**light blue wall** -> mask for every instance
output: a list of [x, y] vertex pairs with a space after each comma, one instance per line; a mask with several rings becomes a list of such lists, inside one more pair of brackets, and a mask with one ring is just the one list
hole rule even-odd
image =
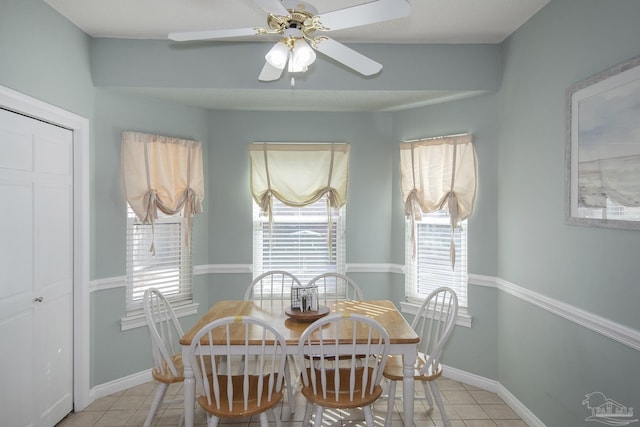
[[[116, 90], [97, 89], [95, 93], [96, 105], [93, 124], [95, 161], [94, 172], [97, 178], [93, 187], [96, 228], [95, 235], [95, 256], [97, 260], [94, 272], [96, 279], [123, 276], [126, 270], [126, 205], [122, 181], [120, 147], [122, 131], [131, 131], [158, 134], [202, 141], [205, 158], [208, 152], [208, 112], [204, 110], [121, 93]], [[98, 385], [148, 369], [150, 358], [150, 344], [146, 327], [120, 332], [120, 319], [124, 317], [125, 289], [120, 287], [92, 293], [93, 336], [92, 349], [92, 366], [91, 385]], [[208, 264], [208, 228], [209, 210], [193, 219], [193, 265], [204, 265]], [[203, 314], [208, 307], [208, 284], [205, 276], [194, 276], [194, 300], [201, 302], [199, 314]], [[195, 315], [181, 319], [184, 326], [190, 327], [199, 318]], [[209, 175], [209, 169], [205, 167], [205, 182]]]
[[[411, 139], [468, 132], [473, 135], [478, 161], [478, 186], [477, 201], [469, 223], [468, 269], [470, 274], [496, 276], [498, 248], [497, 244], [498, 226], [498, 216], [496, 212], [498, 179], [498, 103], [494, 93], [463, 100], [395, 113], [393, 119], [393, 140], [397, 142]], [[477, 286], [469, 286], [469, 313], [472, 317], [472, 329], [457, 326], [445, 350], [444, 359], [446, 364], [487, 378], [498, 379], [496, 290]], [[393, 259], [395, 263], [404, 264], [404, 218], [400, 202], [399, 160], [394, 161], [393, 186], [394, 226], [393, 247], [396, 248]], [[404, 276], [398, 275], [396, 287], [404, 288]], [[398, 303], [404, 295], [399, 292]], [[396, 142], [394, 156], [398, 151]]]
[[[499, 130], [498, 257], [497, 273], [502, 279], [640, 331], [640, 295], [639, 232], [566, 225], [564, 220], [565, 138], [565, 91], [571, 84], [640, 54], [640, 2], [633, 0], [611, 2], [592, 0], [554, 0], [503, 44], [503, 83], [498, 95]], [[586, 393], [598, 391], [626, 406], [640, 407], [640, 352], [502, 293], [498, 303], [498, 341], [499, 381], [549, 426], [583, 426], [589, 413], [581, 403]]]
[[42, 1], [36, 0], [1, 0], [0, 5], [0, 84], [85, 117], [92, 118], [93, 100], [93, 87], [90, 66], [90, 38]]
[[[168, 48], [165, 42], [91, 40], [40, 0], [2, 0], [0, 16], [0, 84], [91, 119], [91, 280], [124, 276], [124, 200], [119, 174], [119, 140], [122, 129], [197, 138], [205, 142], [207, 185], [206, 213], [194, 221], [194, 264], [251, 264], [251, 203], [248, 193], [248, 144], [252, 141], [301, 141], [338, 140], [352, 143], [352, 168], [347, 216], [347, 263], [404, 263], [403, 222], [399, 192], [397, 144], [403, 139], [467, 131], [474, 133], [479, 161], [479, 191], [475, 214], [470, 221], [469, 267], [472, 274], [494, 276], [640, 330], [638, 273], [640, 269], [635, 259], [640, 247], [639, 232], [569, 226], [564, 223], [564, 92], [569, 85], [640, 53], [640, 3], [636, 0], [554, 0], [500, 47], [394, 46], [363, 46], [362, 51], [398, 61], [386, 62], [382, 87], [485, 89], [499, 91], [474, 98], [397, 113], [276, 113], [207, 111], [135, 95], [107, 86], [156, 84], [184, 88], [189, 75], [207, 87], [224, 87], [236, 78], [255, 82], [255, 74], [244, 76], [227, 71], [221, 63], [208, 81], [201, 68], [192, 68], [193, 75], [178, 73], [174, 67], [157, 74], [104, 65], [111, 58], [130, 58], [148, 49], [145, 59], [165, 64], [173, 49], [183, 59], [211, 49]], [[471, 329], [458, 327], [446, 352], [447, 364], [500, 382], [549, 426], [585, 425], [586, 409], [580, 405], [584, 394], [597, 390], [628, 406], [640, 407], [639, 352], [495, 289], [471, 285], [469, 300], [474, 323]], [[141, 371], [148, 367], [148, 339], [143, 329], [119, 332], [119, 321], [124, 313], [122, 287], [91, 293], [91, 387]], [[221, 298], [238, 298], [250, 277], [249, 273], [196, 275], [195, 296], [202, 309]], [[403, 276], [399, 274], [353, 273], [370, 298], [402, 299]], [[318, 68], [329, 73], [317, 77], [325, 89], [365, 83], [325, 60]], [[410, 76], [401, 70], [402, 59], [412, 55], [420, 69]], [[479, 69], [464, 67], [477, 61]], [[183, 320], [188, 327], [194, 316]], [[257, 49], [251, 43], [242, 49]]]
[[[395, 147], [391, 139], [391, 113], [281, 113], [212, 111], [209, 116], [209, 165], [211, 176], [209, 181], [210, 209], [209, 259], [211, 264], [252, 264], [252, 202], [249, 185], [249, 159], [248, 150], [250, 142], [345, 142], [351, 144], [350, 171], [347, 211], [346, 247], [348, 263], [385, 263], [389, 259], [391, 208], [389, 201], [392, 171], [391, 154]], [[233, 288], [225, 286], [229, 277], [214, 275], [212, 279], [211, 303], [218, 299], [242, 296], [250, 276], [243, 277]], [[361, 284], [367, 297], [390, 298], [388, 277], [381, 279], [377, 274], [376, 279]]]

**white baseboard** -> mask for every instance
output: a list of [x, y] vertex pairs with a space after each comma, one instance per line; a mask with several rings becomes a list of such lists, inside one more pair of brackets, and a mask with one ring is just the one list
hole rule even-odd
[[501, 384], [497, 381], [464, 371], [445, 365], [443, 368], [443, 376], [452, 380], [459, 381], [472, 386], [495, 393], [529, 426], [532, 427], [546, 427], [544, 423], [540, 420], [508, 390]]
[[[497, 381], [445, 365], [443, 368], [443, 376], [449, 379], [462, 382], [469, 385], [498, 394], [510, 408], [514, 410], [529, 427], [547, 427], [537, 417], [508, 390]], [[90, 390], [90, 401], [92, 402], [97, 399], [143, 384], [152, 380], [151, 370], [146, 370], [131, 375], [96, 386]]]
[[139, 372], [122, 378], [110, 381], [106, 383], [98, 385], [92, 388], [89, 393], [91, 403], [95, 400], [143, 384], [153, 380], [151, 373], [151, 369]]

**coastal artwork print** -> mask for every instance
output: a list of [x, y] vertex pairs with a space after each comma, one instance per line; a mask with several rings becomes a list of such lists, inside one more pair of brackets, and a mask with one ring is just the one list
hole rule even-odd
[[567, 145], [566, 149], [567, 167], [567, 221], [572, 224], [634, 229], [640, 229], [640, 56], [589, 78], [570, 87], [567, 92]]

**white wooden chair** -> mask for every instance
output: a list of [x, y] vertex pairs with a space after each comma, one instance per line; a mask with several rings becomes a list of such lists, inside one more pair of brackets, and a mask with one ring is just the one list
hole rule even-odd
[[[181, 400], [165, 401], [164, 397], [170, 384], [184, 382], [184, 377], [182, 356], [179, 350], [178, 340], [184, 333], [171, 306], [161, 292], [153, 288], [146, 290], [143, 296], [143, 307], [150, 335], [153, 361], [152, 377], [160, 383], [156, 393], [147, 417], [143, 425], [145, 427], [149, 427], [160, 405], [181, 402]], [[183, 419], [179, 422], [182, 426]]]
[[[282, 389], [286, 374], [286, 344], [284, 338], [271, 326], [261, 320], [246, 316], [235, 316], [216, 320], [201, 328], [194, 337], [191, 346], [192, 362], [198, 393], [198, 404], [208, 413], [208, 427], [215, 427], [221, 418], [236, 418], [247, 417], [260, 414], [261, 427], [267, 427], [269, 423], [267, 414], [281, 401], [283, 396]], [[276, 425], [281, 426], [279, 417], [274, 415]], [[226, 362], [217, 364], [214, 360], [223, 360]], [[214, 355], [214, 357], [202, 357], [198, 355]], [[238, 369], [239, 364], [243, 365], [242, 369]], [[219, 346], [213, 346], [214, 341]]]
[[[302, 284], [295, 275], [283, 270], [271, 270], [261, 274], [252, 280], [245, 293], [244, 300], [276, 300], [289, 301], [291, 294], [291, 290], [294, 285], [299, 286]], [[289, 409], [292, 415], [295, 411], [295, 398], [293, 392], [294, 384], [290, 383], [289, 367], [287, 364], [287, 392]], [[295, 370], [295, 358], [291, 356], [290, 355], [289, 359]]]
[[244, 300], [261, 300], [265, 299], [276, 300], [285, 300], [290, 298], [291, 289], [294, 285], [301, 286], [300, 281], [292, 274], [286, 271], [278, 270], [271, 270], [263, 273], [254, 279], [250, 284], [245, 293]]
[[[440, 411], [444, 426], [450, 426], [450, 422], [444, 408], [441, 396], [435, 379], [442, 375], [441, 359], [443, 348], [454, 328], [458, 311], [458, 302], [456, 293], [448, 287], [442, 287], [433, 291], [422, 304], [411, 325], [420, 337], [414, 373], [414, 380], [422, 382], [426, 399], [431, 410], [433, 409], [432, 394]], [[402, 356], [389, 356], [384, 372], [384, 377], [389, 380], [388, 405], [385, 427], [389, 427], [395, 399], [396, 382], [403, 380]]]
[[[314, 322], [301, 335], [298, 347], [298, 356], [302, 372], [302, 393], [307, 399], [303, 425], [308, 425], [310, 421], [312, 406], [317, 405], [314, 425], [321, 426], [324, 408], [363, 408], [368, 427], [373, 427], [373, 416], [371, 406], [382, 394], [381, 380], [389, 349], [389, 336], [385, 329], [374, 319], [362, 315], [349, 313], [330, 315]], [[360, 336], [361, 342], [356, 343], [356, 333]], [[362, 343], [362, 336], [366, 341]], [[334, 355], [338, 356], [338, 363]]]
[[310, 280], [306, 286], [313, 285], [318, 286], [318, 296], [320, 303], [325, 305], [329, 302], [334, 302], [340, 300], [363, 300], [363, 294], [361, 289], [352, 279], [345, 275], [331, 272], [318, 275]]

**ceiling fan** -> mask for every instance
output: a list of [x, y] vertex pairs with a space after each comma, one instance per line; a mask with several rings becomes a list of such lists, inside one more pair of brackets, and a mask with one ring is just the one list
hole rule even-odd
[[265, 55], [266, 62], [259, 76], [260, 81], [278, 81], [288, 63], [287, 71], [291, 73], [304, 72], [315, 60], [317, 51], [365, 76], [375, 75], [382, 70], [381, 64], [338, 42], [320, 33], [376, 23], [404, 17], [410, 15], [410, 4], [405, 0], [379, 0], [319, 14], [311, 4], [298, 0], [254, 0], [267, 14], [268, 28], [240, 28], [171, 33], [169, 39], [176, 41], [208, 40], [271, 34], [278, 34], [282, 37]]

